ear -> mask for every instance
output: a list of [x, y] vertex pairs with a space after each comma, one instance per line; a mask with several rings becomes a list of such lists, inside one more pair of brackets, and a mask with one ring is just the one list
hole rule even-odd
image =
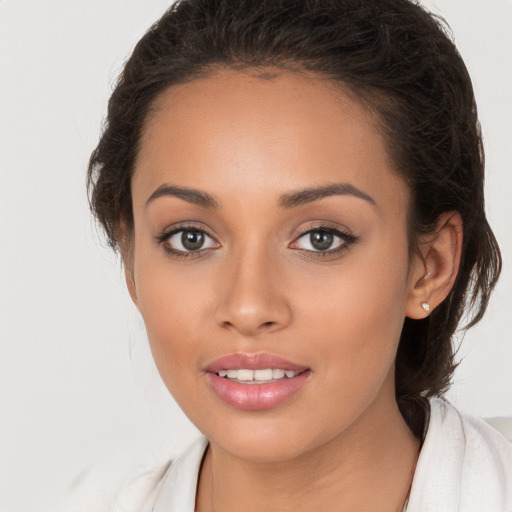
[[406, 307], [406, 316], [413, 319], [421, 319], [427, 317], [447, 296], [452, 288], [458, 273], [461, 255], [463, 236], [463, 223], [459, 212], [445, 212], [440, 217], [434, 233], [424, 238], [420, 243], [421, 256], [417, 255], [412, 263], [409, 286], [410, 291]]
[[123, 221], [117, 227], [117, 238], [124, 268], [125, 279], [130, 296], [136, 308], [140, 311], [137, 294], [134, 273], [134, 234], [133, 229], [129, 229]]
[[140, 311], [137, 294], [134, 276], [133, 266], [129, 266], [125, 264], [124, 272], [125, 274], [125, 278], [128, 290], [131, 298], [136, 308]]

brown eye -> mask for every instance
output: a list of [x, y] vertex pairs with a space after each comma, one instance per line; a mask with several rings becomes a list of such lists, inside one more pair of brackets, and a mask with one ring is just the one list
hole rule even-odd
[[204, 233], [197, 231], [183, 231], [181, 237], [181, 242], [183, 246], [186, 250], [192, 251], [196, 250], [201, 249], [205, 241]]
[[325, 231], [317, 230], [319, 231], [314, 231], [310, 233], [310, 242], [311, 246], [317, 250], [322, 251], [329, 250], [332, 246], [334, 242], [334, 237], [332, 233]]
[[290, 248], [314, 252], [327, 252], [334, 251], [337, 249], [341, 249], [346, 245], [350, 244], [354, 239], [351, 235], [346, 234], [334, 229], [320, 228], [313, 229], [305, 233], [294, 241]]
[[195, 252], [206, 249], [210, 249], [219, 247], [218, 243], [206, 233], [202, 230], [193, 228], [187, 229], [180, 229], [173, 232], [163, 238], [162, 242], [170, 252], [181, 253]]

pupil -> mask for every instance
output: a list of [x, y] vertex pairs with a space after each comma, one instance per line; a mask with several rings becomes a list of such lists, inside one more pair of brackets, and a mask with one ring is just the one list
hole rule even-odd
[[187, 250], [197, 250], [201, 248], [204, 242], [204, 236], [202, 232], [196, 231], [184, 231], [181, 238], [182, 244]]
[[313, 247], [318, 250], [327, 250], [332, 246], [333, 242], [333, 236], [331, 233], [324, 231], [318, 231], [310, 233], [310, 240]]

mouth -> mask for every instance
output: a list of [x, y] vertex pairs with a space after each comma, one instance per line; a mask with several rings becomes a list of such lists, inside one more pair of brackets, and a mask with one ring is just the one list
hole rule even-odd
[[226, 404], [236, 409], [249, 410], [261, 410], [274, 408], [286, 402], [298, 393], [309, 379], [311, 372], [309, 368], [291, 362], [273, 354], [249, 354], [235, 353], [216, 360], [205, 368], [207, 383], [214, 394]]

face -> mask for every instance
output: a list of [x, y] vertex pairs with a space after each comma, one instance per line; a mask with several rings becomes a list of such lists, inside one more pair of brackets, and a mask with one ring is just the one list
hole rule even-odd
[[134, 220], [133, 267], [128, 270], [130, 291], [144, 319], [152, 352], [163, 381], [192, 422], [218, 447], [230, 454], [260, 460], [282, 460], [297, 456], [380, 420], [394, 401], [394, 360], [412, 285], [406, 229], [408, 191], [393, 169], [372, 115], [333, 84], [306, 75], [282, 71], [271, 80], [227, 70], [171, 88], [161, 95], [144, 133], [132, 183]]

